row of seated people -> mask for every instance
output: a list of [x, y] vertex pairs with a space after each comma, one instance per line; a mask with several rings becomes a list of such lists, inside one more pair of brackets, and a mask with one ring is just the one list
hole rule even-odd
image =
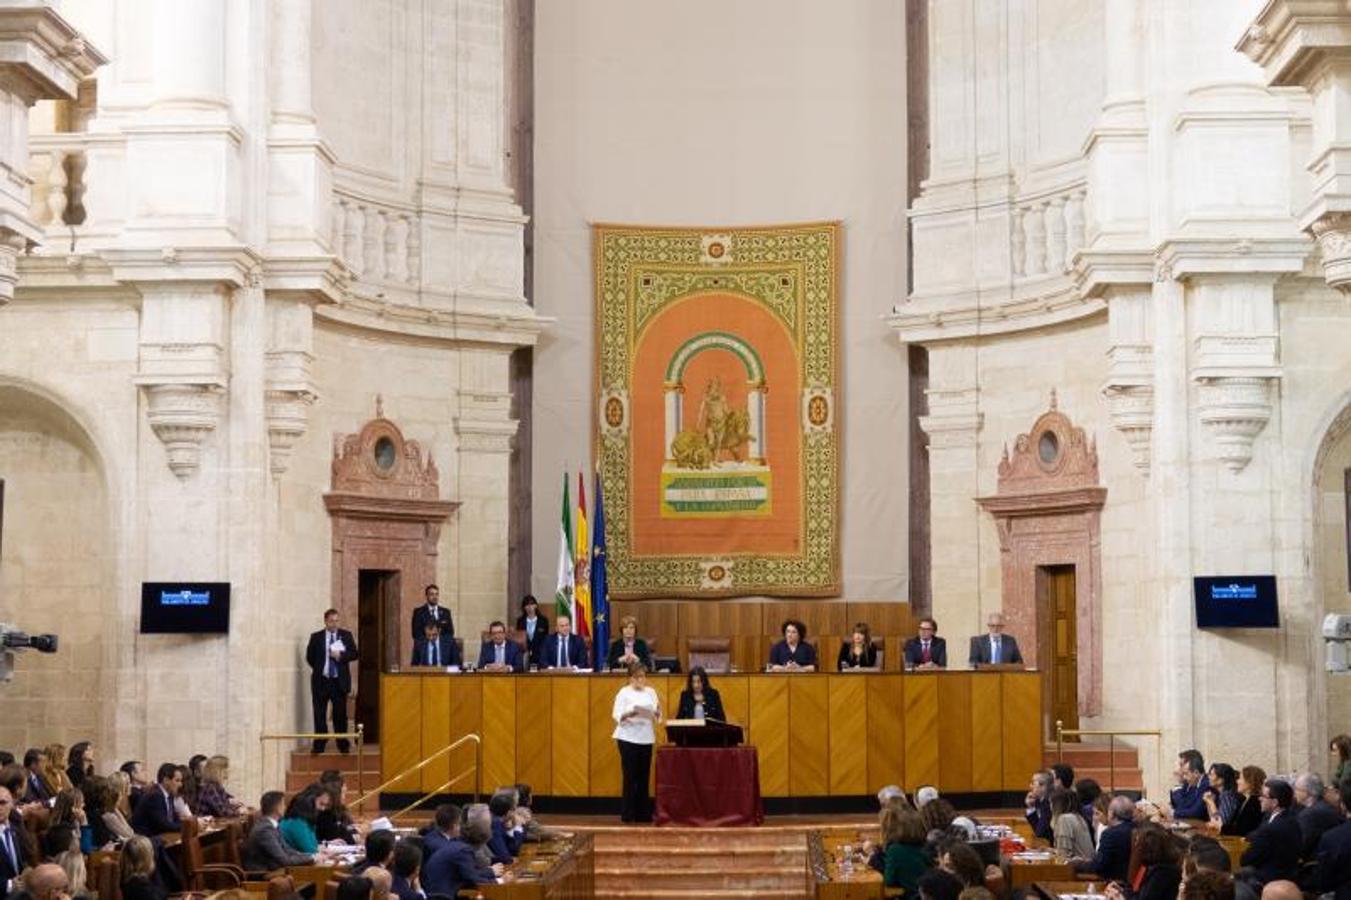
[[[651, 670], [655, 669], [652, 644], [637, 636], [637, 618], [627, 615], [620, 621], [620, 636], [610, 643], [603, 663], [597, 655], [593, 664], [590, 638], [573, 634], [570, 616], [557, 615], [554, 633], [548, 633], [548, 620], [538, 614], [518, 619], [516, 635], [509, 636], [504, 621], [493, 621], [480, 646], [476, 667], [489, 672], [520, 672], [527, 669], [587, 668], [621, 670], [635, 659]], [[814, 672], [821, 666], [815, 645], [807, 640], [807, 626], [797, 619], [782, 622], [781, 639], [770, 648], [766, 670]], [[1023, 660], [1015, 638], [1003, 634], [1005, 624], [1002, 614], [995, 612], [987, 618], [988, 634], [971, 638], [969, 660], [972, 667], [1021, 664]], [[907, 641], [903, 648], [905, 668], [918, 670], [946, 669], [948, 660], [945, 640], [936, 634], [937, 622], [928, 616], [920, 621], [917, 635]], [[445, 634], [435, 620], [425, 622], [422, 637], [414, 641], [412, 665], [464, 666], [462, 643]], [[837, 653], [836, 670], [882, 669], [883, 649], [866, 622], [857, 622]], [[702, 659], [696, 663], [711, 671], [719, 671], [721, 667]], [[526, 598], [533, 610], [533, 597]], [[527, 631], [522, 624], [534, 626]]]
[[[80, 775], [83, 788], [60, 787], [54, 797], [43, 800], [31, 777], [42, 768], [40, 754], [32, 752], [31, 768], [14, 764], [11, 754], [0, 757], [0, 897], [21, 893], [60, 891], [71, 896], [87, 895], [92, 885], [87, 861], [93, 853], [117, 856], [113, 885], [122, 900], [160, 900], [170, 892], [194, 886], [202, 871], [200, 845], [195, 842], [203, 823], [216, 815], [241, 818], [247, 837], [229, 855], [248, 872], [265, 873], [293, 865], [306, 865], [326, 858], [322, 844], [355, 844], [361, 840], [360, 831], [343, 804], [343, 775], [332, 769], [293, 797], [282, 813], [284, 794], [275, 791], [264, 794], [258, 811], [248, 810], [225, 789], [229, 761], [222, 757], [194, 759], [194, 766], [161, 765], [155, 784], [144, 783], [142, 765], [133, 761], [107, 776], [96, 775], [91, 747]], [[472, 883], [511, 877], [501, 867], [510, 864], [523, 841], [548, 836], [530, 814], [528, 785], [499, 790], [483, 811], [490, 812], [483, 864], [473, 871], [478, 881], [467, 880], [460, 868], [448, 875]], [[376, 900], [383, 900], [400, 884], [390, 866], [395, 838], [391, 831], [374, 831], [366, 836], [367, 863], [360, 868], [374, 882]], [[448, 842], [459, 832], [460, 810], [440, 808], [430, 841]], [[467, 809], [466, 833], [473, 843], [478, 811]], [[198, 787], [190, 806], [183, 787], [188, 776]], [[165, 851], [168, 842], [182, 848], [177, 859]], [[191, 861], [193, 884], [183, 876]]]

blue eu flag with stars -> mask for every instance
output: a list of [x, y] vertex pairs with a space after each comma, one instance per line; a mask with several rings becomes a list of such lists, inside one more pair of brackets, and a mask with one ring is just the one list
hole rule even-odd
[[595, 503], [591, 534], [591, 550], [590, 581], [593, 624], [592, 644], [595, 670], [602, 671], [605, 666], [610, 638], [609, 610], [607, 592], [605, 533], [605, 522], [600, 473], [595, 472]]

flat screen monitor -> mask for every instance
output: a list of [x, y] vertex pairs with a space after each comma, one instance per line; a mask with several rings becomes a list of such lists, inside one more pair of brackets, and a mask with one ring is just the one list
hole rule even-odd
[[144, 634], [223, 634], [229, 632], [230, 583], [198, 582], [145, 582], [142, 587], [140, 632]]
[[1195, 609], [1198, 628], [1278, 628], [1279, 624], [1276, 578], [1271, 575], [1251, 576], [1211, 576], [1194, 578]]

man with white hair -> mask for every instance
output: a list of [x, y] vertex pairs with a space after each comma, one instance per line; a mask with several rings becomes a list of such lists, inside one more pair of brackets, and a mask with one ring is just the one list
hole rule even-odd
[[994, 611], [987, 616], [987, 634], [975, 636], [970, 639], [969, 664], [973, 669], [988, 665], [1023, 664], [1023, 659], [1016, 640], [1013, 636], [1004, 634], [1005, 622], [1002, 612]]
[[1300, 827], [1303, 838], [1300, 859], [1311, 860], [1324, 833], [1342, 823], [1344, 819], [1341, 813], [1324, 799], [1324, 783], [1319, 774], [1312, 772], [1298, 774], [1294, 782], [1294, 795], [1296, 819]]
[[939, 793], [937, 789], [930, 785], [924, 785], [919, 788], [916, 793], [915, 801], [917, 809], [921, 809], [930, 802], [939, 798]]
[[906, 801], [906, 795], [903, 789], [897, 785], [893, 784], [889, 784], [880, 789], [877, 794], [877, 798], [879, 803], [879, 807], [885, 808], [890, 801], [896, 798]]

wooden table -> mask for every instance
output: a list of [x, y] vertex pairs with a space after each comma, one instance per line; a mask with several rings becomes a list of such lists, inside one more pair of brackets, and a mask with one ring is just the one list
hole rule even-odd
[[556, 840], [526, 844], [510, 869], [516, 879], [503, 884], [483, 885], [460, 891], [460, 897], [482, 897], [491, 900], [563, 900], [567, 898], [589, 898], [595, 896], [593, 837], [589, 834], [575, 833]]
[[1054, 854], [1047, 860], [1025, 860], [1008, 857], [1005, 861], [1005, 871], [1010, 889], [1015, 890], [1019, 888], [1029, 887], [1038, 882], [1076, 882], [1075, 874], [1067, 859]]
[[1032, 885], [1033, 889], [1046, 900], [1059, 900], [1064, 895], [1086, 894], [1091, 893], [1101, 895], [1106, 887], [1100, 882], [1072, 881], [1039, 881]]
[[[864, 839], [861, 834], [849, 835], [815, 833], [820, 842], [820, 859], [812, 859], [816, 853], [809, 845], [809, 855], [814, 873], [815, 887], [815, 897], [819, 900], [879, 900], [886, 896], [882, 874], [871, 868], [860, 852]], [[849, 845], [855, 854], [852, 870], [848, 875], [841, 870], [840, 862], [844, 845]]]

